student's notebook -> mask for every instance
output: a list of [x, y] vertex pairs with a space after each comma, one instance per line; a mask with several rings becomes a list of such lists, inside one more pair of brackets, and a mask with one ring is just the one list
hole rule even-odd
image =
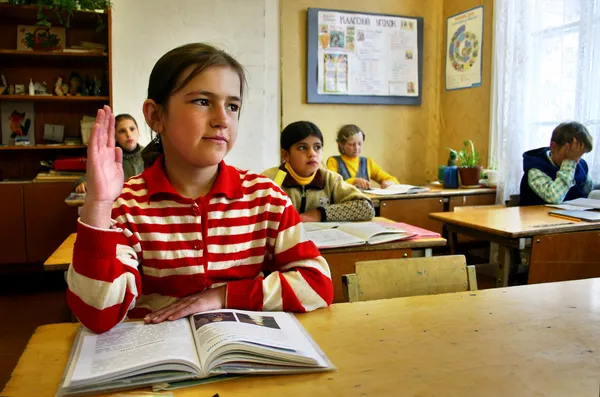
[[315, 244], [319, 249], [326, 248], [347, 247], [368, 244], [378, 244], [410, 238], [416, 234], [398, 228], [391, 225], [388, 226], [382, 223], [372, 222], [357, 222], [339, 223], [333, 227], [327, 227], [328, 222], [320, 223], [308, 223], [306, 227], [308, 236]]
[[71, 355], [57, 396], [73, 396], [152, 386], [157, 390], [168, 390], [209, 381], [213, 377], [239, 376], [245, 374], [285, 374], [327, 371], [336, 369], [293, 315], [285, 312], [256, 312], [222, 309], [195, 314], [187, 318], [155, 324], [145, 324], [139, 321], [122, 323], [104, 334], [95, 334], [82, 327], [75, 338]]
[[562, 218], [592, 222], [600, 222], [600, 213], [598, 212], [578, 210], [554, 210], [549, 212], [550, 215]]
[[566, 210], [600, 210], [600, 200], [597, 199], [579, 198], [573, 200], [565, 201], [561, 204], [546, 204], [546, 206]]
[[381, 196], [395, 195], [404, 194], [410, 194], [424, 192], [431, 190], [426, 187], [422, 187], [404, 184], [396, 184], [384, 189], [380, 188], [376, 188], [364, 190], [365, 193]]

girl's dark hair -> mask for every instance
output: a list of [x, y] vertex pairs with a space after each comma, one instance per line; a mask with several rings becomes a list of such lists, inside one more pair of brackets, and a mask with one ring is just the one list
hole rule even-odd
[[[195, 77], [210, 67], [228, 67], [234, 70], [240, 78], [240, 99], [243, 99], [246, 83], [245, 71], [240, 63], [224, 51], [204, 43], [191, 43], [176, 48], [168, 52], [159, 59], [151, 71], [148, 88], [148, 97], [167, 111], [167, 103], [170, 96], [182, 89]], [[163, 151], [160, 135], [156, 135], [142, 153], [145, 167], [150, 166]], [[181, 76], [189, 67], [193, 67], [191, 73], [184, 79], [180, 81]]]
[[337, 134], [338, 151], [344, 155], [342, 146], [353, 136], [359, 133], [361, 133], [363, 137], [363, 141], [367, 140], [364, 132], [356, 125], [352, 124], [348, 124], [341, 127]]
[[321, 142], [323, 145], [323, 136], [321, 131], [314, 123], [307, 121], [297, 121], [286, 126], [281, 133], [280, 144], [281, 149], [287, 150], [288, 152], [292, 145], [310, 136], [316, 136]]
[[136, 126], [139, 129], [137, 122], [134, 117], [129, 114], [128, 114], [122, 113], [124, 114], [120, 114], [115, 117], [115, 128], [118, 124], [118, 123], [124, 120], [131, 120]]
[[593, 139], [585, 126], [578, 122], [574, 121], [567, 122], [563, 122], [556, 127], [552, 133], [551, 142], [556, 142], [561, 147], [566, 144], [572, 142], [574, 137], [585, 146], [586, 152], [591, 152], [593, 148]]

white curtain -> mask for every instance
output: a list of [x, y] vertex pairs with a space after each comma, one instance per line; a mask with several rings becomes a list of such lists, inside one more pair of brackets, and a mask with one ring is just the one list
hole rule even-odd
[[549, 145], [552, 129], [562, 121], [575, 120], [585, 124], [594, 139], [594, 150], [584, 156], [590, 167], [591, 176], [596, 184], [600, 183], [600, 0], [495, 0], [495, 14], [493, 65], [490, 153], [490, 164], [497, 164], [499, 175], [498, 193], [497, 200], [502, 203], [512, 194], [518, 194], [522, 170], [522, 153], [527, 150]]

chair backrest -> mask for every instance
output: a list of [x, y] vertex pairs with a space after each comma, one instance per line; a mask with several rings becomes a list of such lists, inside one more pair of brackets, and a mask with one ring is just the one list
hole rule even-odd
[[516, 207], [520, 206], [520, 196], [519, 194], [509, 195], [509, 200], [505, 200], [507, 201], [505, 203], [507, 207]]
[[452, 255], [450, 256], [442, 256], [419, 258], [391, 259], [355, 262], [355, 274], [343, 275], [344, 293], [347, 300], [351, 302], [443, 293], [477, 290], [475, 270], [474, 266], [466, 266], [466, 260], [464, 255]]

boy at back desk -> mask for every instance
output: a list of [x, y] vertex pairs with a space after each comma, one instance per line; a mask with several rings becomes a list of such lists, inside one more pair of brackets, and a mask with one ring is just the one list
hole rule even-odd
[[577, 122], [565, 122], [558, 125], [553, 131], [550, 146], [527, 151], [523, 155], [523, 165], [524, 173], [520, 187], [520, 206], [551, 204], [557, 204], [567, 200], [571, 200], [587, 196], [593, 188], [593, 183], [588, 173], [588, 166], [585, 160], [581, 159], [582, 155], [591, 151], [593, 147], [592, 138], [585, 126]]

